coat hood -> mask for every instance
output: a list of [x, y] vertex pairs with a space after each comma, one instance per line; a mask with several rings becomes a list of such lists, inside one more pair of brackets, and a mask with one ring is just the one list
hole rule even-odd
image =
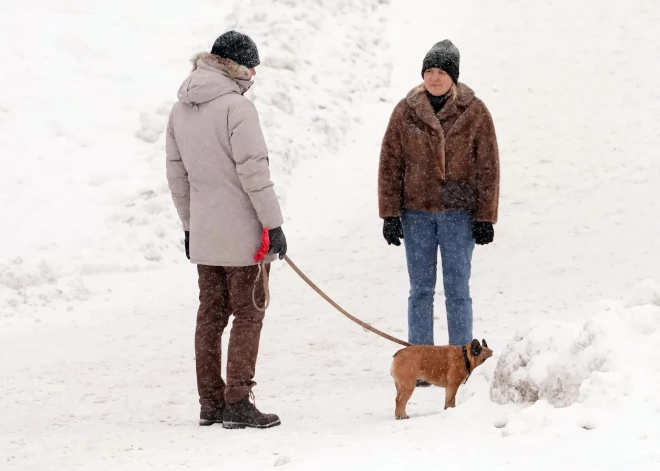
[[211, 101], [221, 96], [234, 93], [243, 95], [252, 85], [251, 76], [249, 69], [234, 62], [208, 53], [200, 53], [192, 58], [193, 70], [182, 84], [178, 92], [178, 100], [188, 105], [197, 105]]

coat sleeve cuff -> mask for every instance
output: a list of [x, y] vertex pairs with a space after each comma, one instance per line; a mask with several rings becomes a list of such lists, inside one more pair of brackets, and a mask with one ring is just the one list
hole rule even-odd
[[497, 219], [496, 215], [480, 213], [475, 213], [473, 216], [473, 221], [478, 222], [488, 222], [496, 225]]
[[402, 217], [403, 213], [403, 209], [392, 208], [389, 208], [385, 209], [381, 209], [379, 212], [379, 217], [383, 219], [387, 217]]

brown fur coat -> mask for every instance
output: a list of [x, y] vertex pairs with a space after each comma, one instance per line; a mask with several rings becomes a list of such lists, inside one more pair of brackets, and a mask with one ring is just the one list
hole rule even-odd
[[472, 212], [474, 220], [496, 223], [498, 215], [499, 183], [500, 174], [498, 146], [492, 117], [485, 105], [468, 86], [459, 83], [454, 97], [435, 115], [423, 85], [417, 87], [398, 103], [393, 111], [382, 143], [378, 179], [379, 213], [381, 217], [401, 216], [404, 209], [440, 212], [452, 209], [466, 209]]

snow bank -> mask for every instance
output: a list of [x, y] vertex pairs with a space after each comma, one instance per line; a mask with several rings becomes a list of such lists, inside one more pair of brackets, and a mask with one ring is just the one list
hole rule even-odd
[[[216, 35], [233, 27], [253, 36], [260, 49], [262, 62], [251, 96], [259, 109], [270, 152], [276, 188], [286, 207], [286, 186], [297, 164], [304, 159], [330, 158], [341, 148], [346, 131], [358, 117], [356, 104], [379, 98], [379, 92], [389, 81], [389, 68], [381, 8], [387, 0], [344, 0], [270, 1], [267, 7], [255, 0], [218, 4], [212, 0], [197, 1], [194, 8], [182, 10], [180, 2], [163, 2], [155, 16], [151, 3], [139, 4], [122, 0], [96, 7], [80, 0], [67, 0], [54, 5], [44, 0], [6, 7], [0, 20], [0, 37], [7, 46], [0, 53], [6, 74], [0, 75], [0, 85], [10, 92], [0, 105], [0, 148], [3, 154], [3, 171], [0, 175], [0, 199], [3, 210], [0, 245], [0, 319], [41, 310], [62, 309], [70, 302], [90, 296], [84, 281], [86, 275], [160, 268], [173, 263], [184, 264], [181, 227], [172, 206], [165, 179], [163, 130], [178, 87], [190, 69], [189, 59], [196, 52], [209, 49]], [[34, 28], [14, 27], [27, 22]]]
[[583, 406], [611, 411], [638, 402], [651, 404], [660, 409], [660, 401], [656, 393], [660, 388], [660, 284], [651, 280], [646, 280], [621, 302], [603, 301], [601, 310], [582, 323], [566, 323], [550, 321], [536, 321], [518, 330], [513, 339], [504, 349], [497, 362], [491, 386], [491, 399], [499, 404], [544, 401], [555, 407]]

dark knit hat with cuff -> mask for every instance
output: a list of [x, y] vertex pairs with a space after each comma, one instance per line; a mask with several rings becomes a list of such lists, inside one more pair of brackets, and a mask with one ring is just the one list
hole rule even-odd
[[458, 48], [449, 40], [444, 40], [437, 43], [427, 52], [423, 62], [422, 75], [423, 76], [425, 71], [431, 68], [437, 68], [442, 70], [448, 74], [452, 79], [454, 83], [458, 84], [460, 60], [460, 54]]
[[211, 54], [236, 62], [238, 64], [248, 68], [254, 68], [261, 64], [257, 47], [253, 40], [247, 35], [232, 30], [223, 34], [217, 38], [212, 47]]

